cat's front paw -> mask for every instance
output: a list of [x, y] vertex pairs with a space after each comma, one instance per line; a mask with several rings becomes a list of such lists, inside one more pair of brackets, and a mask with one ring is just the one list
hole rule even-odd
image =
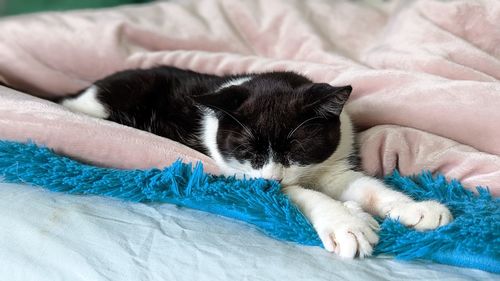
[[370, 214], [364, 211], [358, 203], [353, 201], [347, 201], [342, 204], [349, 210], [351, 214], [356, 216], [366, 222], [374, 231], [378, 231], [380, 228], [379, 224], [375, 218]]
[[374, 225], [370, 220], [366, 221], [364, 219], [353, 214], [347, 214], [340, 216], [337, 214], [329, 213], [325, 213], [321, 218], [313, 223], [316, 230], [324, 246], [327, 251], [334, 252], [340, 257], [349, 258], [370, 256], [373, 250], [373, 246], [378, 242], [379, 238], [375, 231], [377, 230], [378, 224]]
[[447, 224], [453, 220], [453, 218], [448, 208], [436, 201], [424, 201], [422, 202], [402, 202], [393, 204], [387, 214], [388, 217], [398, 220], [405, 225], [412, 227], [418, 230], [430, 230]]

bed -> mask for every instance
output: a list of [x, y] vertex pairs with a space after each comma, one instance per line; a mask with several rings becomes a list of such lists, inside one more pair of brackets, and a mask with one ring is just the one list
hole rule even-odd
[[[0, 19], [0, 82], [7, 86], [0, 86], [0, 139], [25, 142], [29, 140], [52, 148], [57, 152], [93, 165], [129, 169], [167, 166], [180, 157], [187, 162], [202, 161], [208, 172], [218, 174], [218, 168], [209, 158], [171, 141], [135, 129], [73, 113], [45, 99], [74, 92], [115, 71], [164, 64], [215, 74], [279, 69], [301, 72], [316, 81], [337, 85], [352, 84], [354, 89], [347, 108], [360, 132], [360, 148], [364, 170], [379, 177], [396, 169], [406, 176], [425, 170], [442, 173], [449, 179], [457, 179], [472, 190], [476, 185], [488, 186], [493, 195], [500, 195], [500, 126], [495, 120], [500, 120], [500, 30], [500, 6], [497, 1], [307, 1], [253, 1], [204, 0], [200, 1], [171, 1], [99, 10], [34, 14]], [[142, 204], [118, 201], [110, 198], [67, 195], [48, 192], [34, 186], [0, 183], [0, 277], [10, 280], [279, 280], [498, 280], [498, 275], [477, 270], [454, 267], [421, 261], [400, 263], [387, 256], [351, 261], [340, 260], [317, 247], [308, 247], [276, 241], [244, 223], [201, 212], [164, 204]]]

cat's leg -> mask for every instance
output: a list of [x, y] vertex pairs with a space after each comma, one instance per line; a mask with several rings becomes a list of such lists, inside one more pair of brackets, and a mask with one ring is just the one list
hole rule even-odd
[[141, 107], [149, 95], [154, 92], [155, 81], [155, 69], [127, 70], [115, 73], [97, 81], [86, 89], [62, 99], [59, 103], [73, 111], [83, 113], [97, 118], [108, 119], [120, 123], [134, 127], [134, 122], [130, 118], [133, 110]]
[[283, 188], [283, 192], [288, 195], [310, 221], [317, 232], [326, 250], [333, 252], [342, 257], [348, 258], [352, 258], [356, 256], [362, 257], [371, 255], [373, 249], [373, 245], [378, 242], [378, 236], [367, 221], [360, 217], [352, 206], [346, 206], [340, 202], [335, 200], [320, 192], [295, 185], [289, 186]]
[[443, 205], [436, 201], [427, 201], [417, 202], [401, 192], [396, 191], [386, 186], [382, 181], [375, 178], [364, 175], [363, 173], [349, 170], [335, 177], [331, 177], [326, 174], [321, 180], [321, 191], [341, 201], [353, 201], [359, 203], [363, 209], [374, 215], [381, 217], [388, 217], [399, 220], [403, 224], [414, 228], [418, 230], [425, 230], [434, 229], [440, 226], [448, 224], [453, 218], [449, 210]]
[[109, 113], [107, 108], [105, 104], [98, 98], [100, 91], [98, 87], [93, 85], [79, 93], [78, 95], [65, 98], [61, 101], [61, 105], [69, 109], [74, 112], [78, 112], [82, 113], [98, 118], [105, 119], [109, 117]]

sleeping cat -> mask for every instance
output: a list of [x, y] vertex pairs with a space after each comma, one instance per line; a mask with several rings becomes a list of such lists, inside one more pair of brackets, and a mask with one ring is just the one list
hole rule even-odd
[[260, 177], [281, 181], [282, 189], [310, 220], [327, 250], [348, 258], [369, 256], [378, 240], [378, 225], [372, 216], [389, 217], [400, 220], [404, 224], [419, 230], [435, 229], [452, 221], [452, 215], [446, 207], [435, 201], [415, 202], [411, 198], [384, 185], [382, 181], [364, 174], [356, 167], [355, 134], [349, 117], [343, 108], [352, 90], [350, 86], [336, 87], [323, 83], [315, 83], [303, 76], [290, 72], [276, 72], [219, 77], [170, 67], [157, 67], [145, 70], [129, 70], [117, 73], [98, 81], [94, 85], [62, 100], [61, 104], [69, 109], [95, 117], [109, 120], [150, 132], [179, 142], [210, 156], [226, 175]]

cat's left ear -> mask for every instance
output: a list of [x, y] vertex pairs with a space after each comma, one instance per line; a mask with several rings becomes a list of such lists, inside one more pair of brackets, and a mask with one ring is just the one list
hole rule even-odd
[[216, 93], [206, 95], [196, 96], [192, 98], [198, 103], [213, 109], [216, 110], [233, 111], [239, 108], [248, 97], [249, 95], [248, 91], [244, 88], [237, 86], [230, 86], [232, 87], [225, 88]]
[[326, 117], [331, 116], [339, 116], [352, 91], [352, 87], [350, 85], [341, 87], [335, 87], [330, 85], [326, 83], [313, 83], [309, 88], [305, 90], [304, 97], [306, 101], [305, 109], [314, 110], [318, 114], [322, 115]]

